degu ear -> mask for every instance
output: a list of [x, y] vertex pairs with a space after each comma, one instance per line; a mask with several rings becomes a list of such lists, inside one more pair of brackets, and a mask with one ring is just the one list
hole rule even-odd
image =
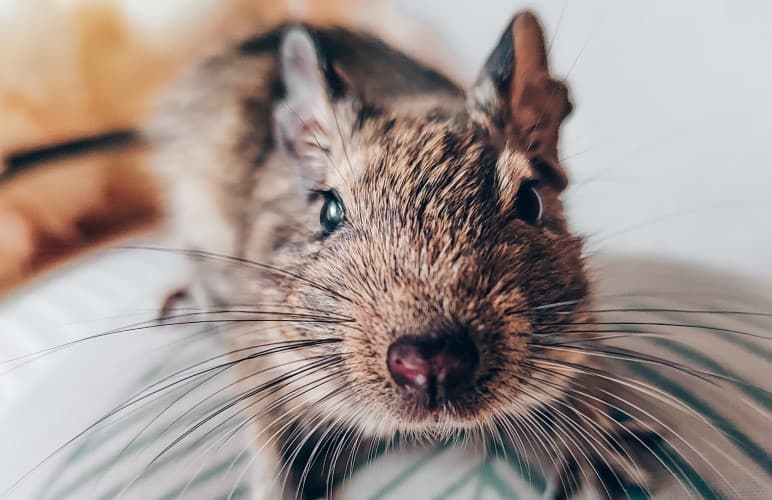
[[278, 144], [290, 155], [297, 159], [301, 167], [301, 176], [309, 189], [314, 183], [324, 181], [324, 173], [335, 130], [335, 119], [332, 108], [332, 97], [342, 91], [343, 83], [335, 76], [333, 68], [328, 74], [326, 67], [321, 63], [317, 49], [308, 31], [300, 27], [288, 29], [283, 38], [279, 52], [279, 68], [285, 92], [284, 98], [277, 103], [274, 112], [275, 131]]
[[523, 152], [530, 157], [535, 167], [544, 180], [560, 191], [568, 185], [568, 175], [558, 159], [557, 149], [559, 130], [562, 120], [572, 111], [567, 89], [563, 83], [552, 78], [549, 72], [543, 33], [536, 16], [528, 11], [516, 15], [488, 59], [472, 89], [468, 92], [470, 106], [476, 114], [481, 113], [496, 135], [501, 136], [506, 146]]

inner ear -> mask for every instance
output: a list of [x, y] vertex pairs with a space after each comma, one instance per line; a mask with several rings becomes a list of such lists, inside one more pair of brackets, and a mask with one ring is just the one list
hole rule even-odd
[[553, 78], [549, 72], [546, 48], [542, 29], [535, 15], [529, 12], [524, 12], [515, 16], [488, 59], [469, 95], [470, 104], [477, 113], [481, 112], [490, 127], [503, 138], [505, 146], [525, 153], [544, 180], [559, 190], [564, 189], [569, 181], [566, 171], [559, 161], [557, 148], [560, 124], [572, 109], [565, 84]]
[[274, 115], [277, 142], [288, 154], [296, 159], [301, 169], [300, 175], [308, 187], [324, 180], [324, 172], [331, 146], [335, 124], [332, 106], [333, 93], [343, 92], [343, 82], [333, 75], [332, 80], [323, 66], [316, 46], [309, 32], [303, 28], [292, 28], [284, 35], [279, 52], [279, 67], [285, 91], [285, 98], [277, 103]]

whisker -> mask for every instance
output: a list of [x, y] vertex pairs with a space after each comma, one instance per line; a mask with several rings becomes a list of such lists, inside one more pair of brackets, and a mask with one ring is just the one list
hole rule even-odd
[[[769, 458], [757, 444], [741, 432], [731, 427], [721, 415], [713, 410], [703, 402], [687, 394], [677, 386], [671, 388], [672, 393], [655, 387], [637, 380], [631, 385], [632, 378], [616, 376], [608, 376], [606, 372], [585, 365], [543, 358], [539, 361], [544, 364], [563, 367], [629, 387], [658, 401], [669, 406], [676, 408], [714, 430], [720, 435], [726, 437], [737, 449], [741, 450], [763, 467], [768, 469]], [[681, 402], [673, 393], [686, 401]], [[646, 369], [653, 376], [655, 371]], [[647, 388], [650, 392], [644, 391], [641, 387]]]
[[772, 340], [772, 337], [752, 333], [743, 331], [725, 328], [714, 327], [698, 324], [659, 322], [631, 321], [578, 321], [576, 322], [568, 322], [556, 324], [544, 324], [540, 326], [611, 326], [652, 326], [704, 330], [713, 332], [728, 333], [756, 338], [763, 340]]
[[660, 402], [691, 416], [708, 425], [711, 423], [703, 416], [692, 408], [678, 400], [668, 393], [657, 387], [639, 380], [624, 376], [618, 375], [596, 367], [584, 364], [562, 360], [557, 360], [550, 357], [543, 357], [533, 354], [531, 357], [532, 361], [545, 365], [550, 365], [584, 375], [596, 377], [609, 382], [621, 385], [638, 393], [643, 394], [656, 399]]
[[[735, 487], [708, 458], [672, 427], [653, 414], [628, 399], [605, 389], [600, 389], [601, 393], [620, 402], [641, 413], [677, 439], [686, 446], [721, 479], [731, 490]], [[676, 450], [675, 445], [668, 440], [666, 436], [661, 435], [653, 428], [638, 417], [624, 409], [592, 394], [598, 388], [589, 386], [567, 376], [551, 370], [540, 368], [546, 373], [553, 375], [562, 376], [568, 379], [574, 387], [566, 390], [579, 393], [582, 397], [591, 399], [620, 412], [626, 415], [649, 430], [659, 435], [667, 445]], [[722, 433], [724, 432], [690, 407], [681, 408], [680, 404], [671, 407], [684, 414], [712, 428], [717, 432]], [[648, 392], [636, 391], [648, 397], [654, 397], [659, 402], [664, 401]], [[685, 476], [695, 491], [699, 490], [689, 478]], [[694, 467], [687, 457], [681, 456], [689, 466]], [[720, 451], [725, 457], [730, 456], [724, 451]], [[608, 380], [615, 383], [620, 383], [620, 380]], [[619, 424], [621, 428], [628, 432], [627, 428]], [[650, 452], [654, 453], [648, 446], [643, 444]], [[585, 391], [578, 391], [577, 387], [583, 388]], [[675, 464], [677, 468], [683, 473], [679, 465]], [[668, 397], [672, 399], [672, 395], [665, 393]]]
[[[208, 455], [211, 450], [216, 447], [215, 453], [219, 454], [231, 439], [237, 435], [239, 431], [245, 427], [241, 425], [227, 433], [226, 431], [230, 421], [242, 413], [244, 409], [228, 417], [217, 425], [202, 437], [206, 440], [212, 440], [212, 442], [199, 452], [202, 457]], [[285, 383], [273, 388], [267, 393], [261, 395], [260, 399], [264, 399], [272, 394], [293, 383], [296, 383], [315, 372], [311, 371], [303, 374], [299, 378], [286, 381]], [[246, 451], [246, 447], [230, 464], [232, 467]], [[196, 473], [192, 477], [188, 484], [193, 481], [200, 471], [204, 464], [203, 459], [201, 465]], [[268, 414], [270, 412], [266, 409], [262, 409], [255, 417]], [[319, 383], [319, 379], [308, 383], [316, 387]], [[223, 433], [223, 436], [216, 438], [213, 435]], [[327, 375], [320, 378], [326, 379]]]
[[[563, 412], [554, 407], [550, 402], [551, 397], [544, 392], [544, 397], [540, 397], [529, 390], [529, 388], [537, 390], [533, 385], [527, 383], [520, 377], [517, 378], [521, 381], [521, 385], [516, 388], [509, 384], [505, 384], [513, 390], [518, 390], [530, 397], [535, 401], [538, 401], [550, 411], [562, 415], [561, 420], [572, 427], [577, 430], [576, 424], [569, 419]], [[598, 478], [599, 482], [606, 492], [608, 497], [611, 497], [599, 473], [589, 458], [584, 452], [582, 448], [573, 438], [567, 428], [559, 425], [558, 429], [562, 431], [584, 458], [586, 463], [590, 466]], [[549, 417], [543, 415], [539, 407], [528, 410], [522, 410], [534, 414], [549, 427]], [[578, 458], [573, 452], [571, 448], [561, 439], [565, 448], [569, 453], [574, 463], [579, 464]], [[581, 437], [586, 440], [590, 446], [600, 455], [600, 454], [593, 444], [587, 441], [587, 437], [579, 434]], [[590, 482], [583, 470], [579, 469], [586, 483]], [[571, 477], [574, 487], [579, 488], [575, 478]], [[560, 472], [563, 468], [556, 466], [556, 471]], [[568, 485], [563, 484], [564, 489]]]
[[[345, 373], [345, 367], [327, 374], [316, 381], [295, 389], [277, 399], [269, 404], [259, 412], [243, 420], [231, 431], [231, 435], [235, 435], [242, 429], [262, 416], [271, 412], [279, 408], [283, 405], [297, 398], [305, 395]], [[234, 417], [246, 412], [255, 405], [259, 403], [260, 399], [251, 403], [246, 407], [239, 411]]]
[[[277, 342], [266, 345], [274, 345], [271, 348], [256, 352], [240, 358], [213, 366], [186, 376], [151, 392], [143, 395], [126, 403], [118, 411], [137, 402], [164, 391], [171, 387], [182, 382], [193, 379], [217, 369], [224, 368], [226, 369], [247, 361], [270, 355], [307, 347], [315, 347], [322, 345], [339, 342], [340, 339], [327, 339], [296, 341], [287, 345], [287, 341], [283, 342]], [[214, 359], [220, 358], [232, 353], [241, 351], [250, 350], [256, 347], [248, 347], [235, 350], [228, 354], [216, 356]], [[150, 387], [155, 387], [158, 383], [154, 383]]]
[[[534, 423], [533, 417], [528, 409], [521, 403], [516, 400], [512, 400], [508, 403], [515, 407], [517, 415], [511, 415], [508, 413], [502, 413], [501, 416], [514, 427], [515, 427], [521, 432], [515, 432], [509, 427], [508, 435], [522, 436], [528, 443], [533, 455], [538, 461], [543, 476], [547, 476], [539, 458], [545, 455], [555, 471], [559, 471], [561, 467], [558, 463], [560, 454], [557, 445], [551, 438], [549, 433], [545, 433], [538, 422]], [[567, 491], [571, 489], [563, 476], [559, 474], [557, 477], [563, 489]], [[538, 447], [545, 453], [540, 454], [532, 442], [531, 437], [540, 445]], [[579, 486], [573, 480], [573, 487]], [[537, 434], [541, 434], [541, 439]]]
[[[582, 433], [582, 429], [562, 412], [549, 402], [549, 399], [540, 398], [538, 393], [534, 394], [529, 395], [536, 400], [540, 399], [544, 400], [543, 404], [553, 413], [557, 413], [566, 426], [571, 425], [597, 455], [605, 460], [602, 453], [598, 449], [589, 439], [587, 435]], [[601, 475], [589, 457], [582, 448], [571, 436], [571, 435], [566, 427], [564, 433], [577, 448], [587, 464], [591, 467], [608, 498], [612, 497]], [[624, 491], [625, 488], [624, 484], [610, 465], [606, 461], [606, 464], [617, 482]], [[577, 457], [571, 452], [575, 464], [578, 463]], [[520, 387], [521, 390], [526, 391], [528, 387]], [[534, 411], [542, 413], [537, 407]], [[585, 481], [589, 484], [589, 480], [585, 477]], [[530, 388], [536, 390], [531, 384]], [[560, 428], [564, 428], [561, 424]]]
[[[218, 365], [189, 376], [180, 381], [176, 381], [161, 388], [134, 398], [117, 406], [90, 424], [51, 453], [25, 473], [6, 490], [3, 494], [8, 495], [18, 488], [23, 482], [43, 466], [47, 462], [84, 436], [122, 411], [185, 380], [189, 380], [193, 378], [220, 368], [232, 366], [242, 362], [262, 356], [268, 355], [283, 351], [280, 347], [267, 350], [264, 352], [255, 353], [231, 362]], [[340, 339], [326, 339], [322, 343], [336, 342]], [[288, 350], [286, 345], [283, 350]], [[296, 346], [290, 346], [291, 349]], [[146, 467], [150, 467], [151, 463]]]
[[[311, 405], [310, 401], [296, 406], [291, 410], [288, 410], [283, 414], [276, 418], [265, 426], [254, 436], [253, 440], [259, 439], [262, 434], [272, 427], [275, 423], [279, 422], [286, 417], [294, 413], [294, 415], [268, 439], [264, 443], [254, 454], [250, 460], [248, 466], [260, 455], [260, 453], [291, 426], [303, 416], [303, 412], [299, 411], [303, 406]], [[337, 394], [341, 389], [345, 388], [345, 384], [342, 384], [319, 400], [317, 404], [328, 400]], [[241, 454], [246, 453], [248, 445], [242, 450]], [[246, 471], [246, 467], [241, 473], [240, 478]], [[281, 476], [281, 470], [276, 474]]]
[[[566, 407], [567, 411], [571, 411], [582, 420], [591, 426], [591, 429], [601, 437], [603, 449], [609, 452], [609, 457], [599, 451], [596, 452], [603, 462], [604, 466], [611, 472], [617, 482], [628, 498], [630, 498], [626, 483], [616, 473], [609, 460], [619, 463], [627, 459], [627, 463], [635, 469], [631, 475], [634, 479], [637, 479], [640, 484], [644, 484], [644, 475], [636, 460], [634, 459], [627, 448], [620, 439], [593, 420], [591, 416], [587, 415], [579, 408], [573, 408], [563, 402], [560, 402]], [[583, 430], [592, 436], [593, 434], [577, 424], [575, 424], [577, 431]], [[616, 456], [616, 450], [621, 450], [622, 459]], [[593, 437], [594, 442], [600, 441], [597, 437]], [[562, 418], [569, 419], [568, 414]], [[636, 437], [640, 442], [644, 441]], [[634, 436], [634, 433], [629, 433]]]
[[[0, 366], [32, 358], [38, 359], [39, 356], [56, 352], [93, 340], [124, 333], [128, 333], [163, 327], [205, 324], [215, 324], [264, 323], [293, 323], [297, 324], [308, 323], [338, 324], [343, 322], [341, 321], [322, 318], [317, 319], [312, 317], [295, 319], [271, 318], [256, 318], [252, 319], [244, 318], [213, 319], [169, 322], [145, 321], [126, 327], [115, 329], [78, 339], [6, 360], [0, 361]], [[19, 367], [13, 367], [10, 371]]]
[[[569, 387], [557, 386], [566, 396], [576, 400], [578, 404], [587, 404], [586, 398], [598, 402], [605, 406], [621, 413], [643, 426], [649, 431], [657, 435], [673, 449], [673, 446], [666, 437], [661, 435], [650, 425], [644, 422], [639, 418], [618, 406], [591, 394], [585, 384], [577, 383], [577, 381], [566, 375], [536, 366], [531, 366], [531, 368], [542, 372], [549, 376], [561, 376], [567, 379], [572, 385], [582, 387], [585, 391], [578, 390], [576, 387]], [[627, 433], [647, 450], [679, 483], [689, 496], [690, 492], [680, 477], [685, 477], [692, 489], [696, 491], [696, 487], [680, 467], [675, 464], [682, 476], [678, 476], [650, 446], [638, 436], [622, 424], [611, 419], [623, 430]], [[671, 434], [685, 442], [681, 436], [669, 427], [663, 425]], [[632, 406], [637, 407], [624, 398], [619, 398], [623, 401]], [[543, 379], [538, 379], [542, 383], [549, 384], [549, 382]], [[594, 405], [591, 405], [602, 412], [603, 410]], [[571, 395], [578, 394], [581, 398]]]
[[686, 209], [681, 209], [656, 216], [631, 224], [619, 229], [607, 231], [596, 235], [599, 239], [591, 241], [595, 245], [601, 245], [608, 241], [636, 230], [642, 229], [660, 222], [687, 217], [696, 213], [707, 212], [718, 210], [733, 210], [747, 209], [747, 206], [764, 205], [771, 203], [772, 199], [766, 198], [761, 198], [751, 199], [745, 198], [737, 200], [727, 200], [720, 202], [705, 204], [694, 205]]
[[[166, 427], [162, 432], [162, 435], [168, 432], [197, 409], [224, 391], [248, 379], [280, 367], [274, 366], [270, 366], [251, 374], [240, 378], [223, 387], [194, 404], [170, 423]], [[184, 397], [188, 395], [197, 388], [201, 387], [208, 381], [229, 369], [232, 365], [220, 367], [220, 370], [203, 381], [198, 383], [170, 404], [143, 428], [125, 447], [124, 451], [130, 447], [155, 421], [159, 420], [161, 416], [169, 410]], [[327, 357], [329, 355], [320, 355], [284, 363], [285, 367], [293, 364]]]
[[300, 368], [292, 370], [268, 381], [251, 390], [241, 394], [233, 398], [220, 408], [212, 412], [184, 431], [180, 436], [176, 438], [151, 459], [139, 474], [122, 489], [121, 495], [130, 489], [149, 468], [173, 448], [191, 434], [240, 402], [273, 387], [274, 387], [301, 374], [317, 368], [324, 365], [327, 361], [323, 360], [320, 362], [311, 363]]
[[[633, 307], [629, 308], [608, 308], [582, 311], [588, 313], [602, 313], [633, 312], [656, 313], [661, 312], [668, 313], [689, 314], [722, 315], [741, 316], [772, 317], [772, 313], [734, 310], [689, 309], [646, 307]], [[570, 314], [570, 312], [559, 312], [555, 314]]]
[[[318, 452], [320, 446], [322, 446], [329, 433], [337, 428], [336, 419], [332, 414], [332, 423], [326, 419], [320, 414], [311, 419], [306, 427], [313, 425], [314, 419], [318, 422], [309, 430], [298, 429], [298, 431], [292, 439], [286, 443], [286, 447], [294, 447], [294, 451], [285, 461], [279, 471], [279, 475], [283, 476], [282, 485], [282, 489], [285, 488], [291, 472], [291, 467], [306, 444], [317, 432], [323, 425], [327, 424], [326, 428], [318, 438], [316, 444], [309, 454], [306, 463], [302, 472], [297, 491], [300, 492], [304, 486], [308, 475]], [[306, 436], [298, 443], [294, 445], [293, 444], [303, 431]], [[342, 401], [335, 406], [338, 407], [342, 404]], [[286, 466], [286, 472], [282, 472]], [[346, 387], [342, 385], [341, 390]]]
[[769, 391], [748, 382], [733, 377], [695, 368], [657, 356], [653, 356], [635, 352], [627, 349], [606, 347], [602, 348], [593, 347], [592, 350], [583, 348], [558, 344], [549, 345], [541, 344], [538, 347], [552, 350], [563, 351], [578, 351], [588, 355], [630, 361], [645, 363], [666, 367], [697, 378], [712, 385], [717, 385], [714, 379], [732, 383], [739, 386], [752, 387], [752, 388], [768, 395], [772, 395], [772, 391]]
[[339, 292], [324, 286], [295, 273], [280, 268], [275, 266], [254, 261], [241, 257], [231, 256], [202, 250], [146, 246], [132, 245], [117, 247], [118, 248], [125, 249], [164, 252], [165, 253], [174, 253], [194, 257], [201, 257], [233, 263], [268, 271], [298, 280], [317, 289], [328, 293], [338, 298], [351, 302], [352, 300]]

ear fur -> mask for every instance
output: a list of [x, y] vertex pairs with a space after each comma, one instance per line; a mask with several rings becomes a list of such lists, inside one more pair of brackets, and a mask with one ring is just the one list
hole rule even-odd
[[524, 12], [515, 16], [486, 62], [475, 84], [468, 94], [469, 103], [475, 113], [481, 114], [507, 147], [524, 152], [530, 159], [545, 181], [560, 191], [569, 183], [565, 168], [559, 162], [557, 148], [560, 124], [572, 109], [565, 84], [552, 78], [549, 71], [543, 33], [535, 14]]

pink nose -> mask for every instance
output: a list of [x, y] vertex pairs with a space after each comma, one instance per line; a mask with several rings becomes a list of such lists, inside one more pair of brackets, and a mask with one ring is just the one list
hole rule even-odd
[[474, 343], [466, 336], [459, 335], [434, 338], [427, 338], [412, 336], [401, 337], [390, 346], [387, 355], [388, 368], [395, 382], [400, 386], [411, 387], [427, 393], [435, 393], [440, 390], [447, 395], [453, 393], [471, 382], [478, 363], [478, 354]]

